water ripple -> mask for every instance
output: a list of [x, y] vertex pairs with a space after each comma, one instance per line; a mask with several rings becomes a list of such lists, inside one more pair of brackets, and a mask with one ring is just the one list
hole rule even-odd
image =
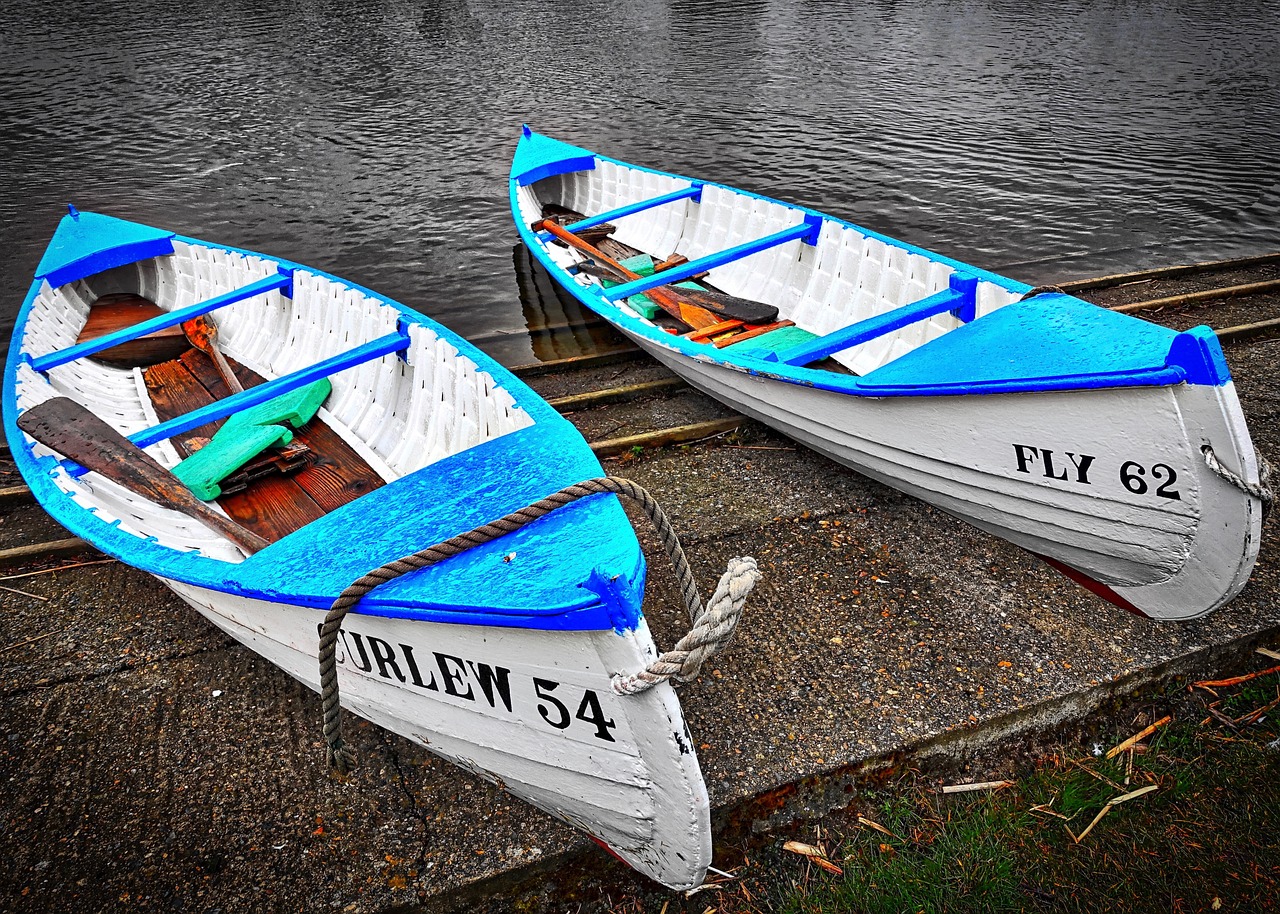
[[6, 256], [0, 265], [9, 303], [0, 310], [3, 337], [49, 232], [66, 202], [312, 263], [403, 299], [468, 334], [523, 322], [505, 192], [507, 164], [520, 122], [612, 155], [805, 203], [948, 254], [1033, 281], [1259, 251], [1279, 246], [1280, 27], [1269, 2], [1244, 0], [1227, 8], [1207, 0], [1159, 0], [1121, 9], [1090, 2], [725, 0], [584, 1], [568, 6], [490, 0], [231, 0], [214, 5], [162, 0], [35, 0], [0, 10], [6, 53], [0, 56], [0, 230]]

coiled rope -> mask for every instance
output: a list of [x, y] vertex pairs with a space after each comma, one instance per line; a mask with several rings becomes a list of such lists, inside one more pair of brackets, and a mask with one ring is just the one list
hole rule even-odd
[[571, 485], [518, 511], [370, 571], [347, 587], [333, 603], [320, 630], [319, 663], [327, 760], [331, 768], [344, 775], [355, 763], [354, 755], [342, 738], [339, 692], [336, 664], [336, 646], [343, 619], [350, 609], [374, 589], [405, 574], [420, 570], [511, 533], [567, 504], [590, 495], [609, 492], [633, 498], [653, 523], [672, 563], [693, 628], [672, 648], [639, 673], [614, 675], [610, 687], [619, 695], [637, 694], [673, 678], [686, 682], [695, 678], [706, 659], [728, 646], [733, 640], [747, 596], [760, 575], [754, 558], [732, 558], [704, 612], [684, 551], [664, 511], [644, 488], [626, 479], [611, 476], [595, 478]]
[[1211, 471], [1238, 489], [1261, 500], [1264, 522], [1269, 514], [1274, 502], [1274, 492], [1269, 485], [1272, 470], [1268, 461], [1259, 454], [1259, 482], [1255, 484], [1247, 482], [1240, 476], [1220, 463], [1212, 447], [1205, 444], [1201, 449], [1205, 463]]

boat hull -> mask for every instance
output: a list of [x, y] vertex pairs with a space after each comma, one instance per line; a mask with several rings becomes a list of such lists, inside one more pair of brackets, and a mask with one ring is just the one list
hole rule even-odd
[[635, 342], [690, 384], [837, 462], [934, 505], [986, 531], [1085, 574], [1110, 600], [1151, 618], [1186, 619], [1206, 614], [1236, 596], [1247, 582], [1260, 543], [1261, 503], [1209, 470], [1200, 443], [1212, 440], [1218, 458], [1235, 466], [1255, 459], [1251, 448], [1238, 447], [1245, 424], [1233, 388], [1191, 387], [1092, 390], [970, 397], [866, 398], [788, 383], [689, 358], [630, 332]]
[[[618, 696], [610, 690], [611, 675], [638, 671], [657, 657], [645, 623], [634, 631], [550, 632], [349, 615], [344, 622], [336, 657], [343, 707], [588, 832], [631, 866], [673, 888], [688, 889], [700, 884], [711, 858], [708, 799], [693, 746], [673, 688], [667, 683], [639, 695]], [[213, 624], [314, 691], [320, 691], [315, 648], [321, 613], [301, 607], [244, 598], [160, 579]]]
[[[520, 236], [535, 257], [563, 287], [693, 386], [831, 458], [1032, 551], [1103, 597], [1152, 619], [1188, 619], [1210, 612], [1241, 592], [1256, 561], [1264, 502], [1263, 476], [1221, 348], [1208, 327], [1177, 332], [1058, 293], [1033, 295], [1029, 286], [820, 213], [736, 189], [620, 162], [524, 129], [513, 160], [508, 193]], [[780, 325], [739, 328], [715, 318], [640, 297], [670, 276], [669, 283], [701, 277], [722, 292], [777, 307]], [[582, 262], [614, 259], [572, 237], [576, 227], [596, 228], [609, 223], [610, 243], [644, 270], [665, 261], [664, 274], [606, 283]], [[570, 224], [552, 233], [543, 220], [557, 213]]]
[[[571, 485], [603, 475], [599, 462], [571, 424], [497, 363], [437, 323], [375, 292], [297, 264], [95, 214], [72, 212], [60, 222], [16, 321], [4, 382], [4, 425], [15, 463], [46, 512], [99, 549], [163, 581], [216, 625], [313, 689], [318, 687], [318, 631], [327, 610], [350, 583], [367, 572], [510, 514]], [[666, 683], [640, 695], [614, 695], [611, 676], [637, 673], [658, 657], [642, 613], [645, 559], [617, 497], [603, 493], [580, 498], [506, 535], [376, 587], [345, 617], [337, 654], [342, 706], [497, 784], [600, 840], [635, 869], [676, 889], [699, 885], [711, 859], [707, 792], [674, 691]], [[53, 397], [66, 397], [106, 422], [168, 469], [178, 465], [193, 433], [266, 400], [324, 378], [331, 384], [324, 408], [298, 435], [321, 428], [310, 465], [286, 479], [267, 478], [216, 504], [241, 524], [280, 520], [258, 531], [268, 546], [243, 548], [194, 517], [161, 505], [137, 485], [78, 468], [22, 430], [17, 419]], [[247, 392], [230, 396], [205, 385], [200, 352], [147, 368], [102, 364], [93, 354], [197, 314], [216, 313], [223, 354], [245, 371]], [[82, 340], [96, 302], [116, 292], [145, 298], [162, 314], [127, 328]]]

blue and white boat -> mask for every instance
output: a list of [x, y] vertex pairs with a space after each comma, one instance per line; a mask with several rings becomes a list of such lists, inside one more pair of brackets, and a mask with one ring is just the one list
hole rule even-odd
[[[574, 483], [604, 474], [577, 431], [509, 372], [445, 328], [385, 297], [301, 265], [102, 215], [72, 212], [57, 226], [17, 320], [2, 389], [5, 431], [18, 467], [42, 506], [66, 527], [110, 555], [157, 577], [212, 622], [313, 689], [318, 687], [317, 628], [344, 587], [375, 567], [477, 527]], [[366, 596], [345, 620], [336, 658], [344, 706], [585, 830], [633, 867], [674, 888], [700, 884], [711, 854], [707, 793], [676, 695], [668, 683], [636, 695], [614, 694], [610, 677], [642, 670], [658, 656], [641, 610], [646, 564], [617, 496], [598, 493], [576, 501], [498, 540], [386, 584]], [[18, 418], [48, 399], [64, 396], [87, 408], [168, 469], [179, 463], [188, 434], [323, 377], [332, 388], [306, 436], [314, 459], [307, 469], [218, 499], [219, 508], [270, 543], [252, 554], [212, 528], [67, 461], [20, 430]], [[115, 367], [94, 357], [119, 343], [201, 315], [215, 316], [223, 349], [248, 382], [244, 393], [219, 396], [211, 374], [188, 358], [153, 366]], [[155, 317], [93, 339], [80, 339], [96, 301], [130, 295], [155, 303]], [[204, 372], [207, 390], [189, 385]]]
[[[510, 202], [522, 241], [565, 288], [693, 386], [834, 459], [1031, 551], [1114, 603], [1155, 619], [1186, 619], [1206, 613], [1240, 593], [1255, 562], [1267, 489], [1218, 339], [1204, 326], [1180, 333], [1058, 293], [1036, 294], [1026, 285], [817, 212], [722, 185], [628, 164], [526, 129], [515, 151], [509, 182]], [[699, 299], [698, 278], [719, 292], [776, 307], [776, 316], [744, 322], [729, 314], [669, 307], [672, 296]]]

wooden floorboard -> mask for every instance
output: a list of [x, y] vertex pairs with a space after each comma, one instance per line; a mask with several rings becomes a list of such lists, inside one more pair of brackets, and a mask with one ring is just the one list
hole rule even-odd
[[[218, 498], [218, 504], [236, 521], [272, 542], [385, 483], [365, 461], [331, 429], [317, 419], [295, 432], [294, 440], [312, 449], [313, 463], [304, 469], [286, 476], [274, 475], [255, 480], [246, 490]], [[143, 374], [159, 419], [163, 421], [230, 395], [208, 356], [192, 348], [178, 359], [148, 368]], [[170, 440], [182, 455], [189, 453], [184, 440], [197, 436], [210, 438], [222, 423], [215, 422]], [[247, 388], [263, 383], [263, 378], [241, 365], [230, 362], [240, 381]]]
[[[316, 502], [322, 512], [327, 513], [384, 484], [380, 476], [334, 431], [321, 421], [314, 420], [295, 432], [294, 441], [307, 445], [314, 457], [310, 466], [289, 476]], [[209, 357], [192, 348], [181, 359], [213, 397], [221, 398], [230, 394]], [[228, 359], [242, 385], [247, 389], [262, 383], [263, 378], [239, 363]]]

